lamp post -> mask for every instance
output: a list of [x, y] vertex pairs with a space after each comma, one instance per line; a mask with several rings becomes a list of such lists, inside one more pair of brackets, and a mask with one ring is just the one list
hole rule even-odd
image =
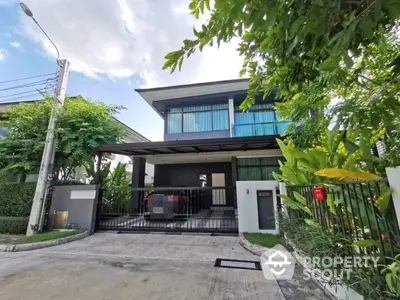
[[34, 17], [32, 11], [25, 4], [21, 2], [20, 5], [25, 14], [32, 19], [56, 49], [57, 53], [57, 64], [59, 65], [59, 69], [56, 89], [53, 108], [52, 108], [47, 131], [37, 183], [26, 234], [28, 236], [32, 235], [41, 231], [43, 225], [45, 201], [49, 182], [49, 175], [51, 177], [53, 168], [56, 145], [56, 138], [55, 133], [58, 109], [63, 106], [64, 102], [68, 78], [69, 72], [69, 62], [64, 59], [60, 60], [60, 54], [58, 48]]

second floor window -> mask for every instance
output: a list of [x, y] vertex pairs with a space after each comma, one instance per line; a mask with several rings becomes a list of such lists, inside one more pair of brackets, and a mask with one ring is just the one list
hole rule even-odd
[[278, 114], [273, 108], [273, 104], [267, 103], [261, 104], [256, 104], [252, 106], [248, 112], [242, 112], [239, 107], [235, 107], [235, 115], [234, 136], [249, 136], [272, 135], [278, 135], [284, 133], [289, 125], [291, 121], [283, 120], [279, 120]]
[[167, 128], [167, 133], [171, 134], [172, 133], [201, 132], [208, 131], [229, 130], [229, 121], [228, 104], [214, 104], [212, 105], [190, 106], [186, 107], [174, 108], [168, 109]]

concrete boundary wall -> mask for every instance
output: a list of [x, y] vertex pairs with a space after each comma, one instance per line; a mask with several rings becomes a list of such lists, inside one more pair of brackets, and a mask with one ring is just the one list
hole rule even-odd
[[[279, 234], [279, 222], [277, 214], [278, 213], [277, 200], [277, 195], [276, 190], [278, 186], [278, 181], [236, 181], [237, 197], [238, 220], [239, 224], [239, 232], [264, 233], [275, 234]], [[275, 218], [275, 229], [260, 229], [257, 196], [258, 191], [271, 191], [273, 196], [273, 212], [264, 212], [269, 215], [272, 214]]]
[[54, 218], [56, 211], [68, 211], [68, 223], [74, 223], [81, 229], [91, 229], [93, 214], [93, 206], [96, 196], [96, 192], [95, 185], [66, 185], [62, 186], [56, 186], [53, 192], [53, 196], [49, 216], [49, 222], [50, 228], [53, 228]]

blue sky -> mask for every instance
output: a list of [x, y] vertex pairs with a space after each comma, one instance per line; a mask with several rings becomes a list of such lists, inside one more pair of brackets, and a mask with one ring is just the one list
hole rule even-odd
[[[61, 57], [71, 61], [71, 70], [67, 91], [68, 96], [81, 95], [94, 101], [101, 101], [126, 107], [117, 118], [151, 140], [162, 140], [163, 121], [145, 101], [133, 89], [237, 78], [241, 63], [233, 44], [225, 45], [218, 49], [208, 49], [203, 53], [195, 55], [185, 63], [182, 73], [172, 74], [161, 70], [164, 55], [170, 51], [177, 49], [184, 38], [190, 37], [193, 25], [198, 26], [202, 20], [194, 20], [187, 9], [188, 0], [105, 0], [26, 0], [25, 2], [33, 12], [35, 17], [60, 49]], [[10, 0], [0, 0], [0, 82], [17, 78], [26, 77], [56, 72], [55, 51], [31, 19], [22, 14], [18, 1]], [[24, 92], [33, 88], [8, 91], [0, 91], [0, 97], [15, 92]], [[4, 83], [0, 89], [5, 87]]]

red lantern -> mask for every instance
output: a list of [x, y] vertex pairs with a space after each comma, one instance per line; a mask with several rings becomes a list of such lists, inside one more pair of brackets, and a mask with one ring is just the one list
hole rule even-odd
[[322, 201], [326, 199], [325, 189], [322, 187], [314, 187], [313, 190], [313, 192], [315, 200]]

